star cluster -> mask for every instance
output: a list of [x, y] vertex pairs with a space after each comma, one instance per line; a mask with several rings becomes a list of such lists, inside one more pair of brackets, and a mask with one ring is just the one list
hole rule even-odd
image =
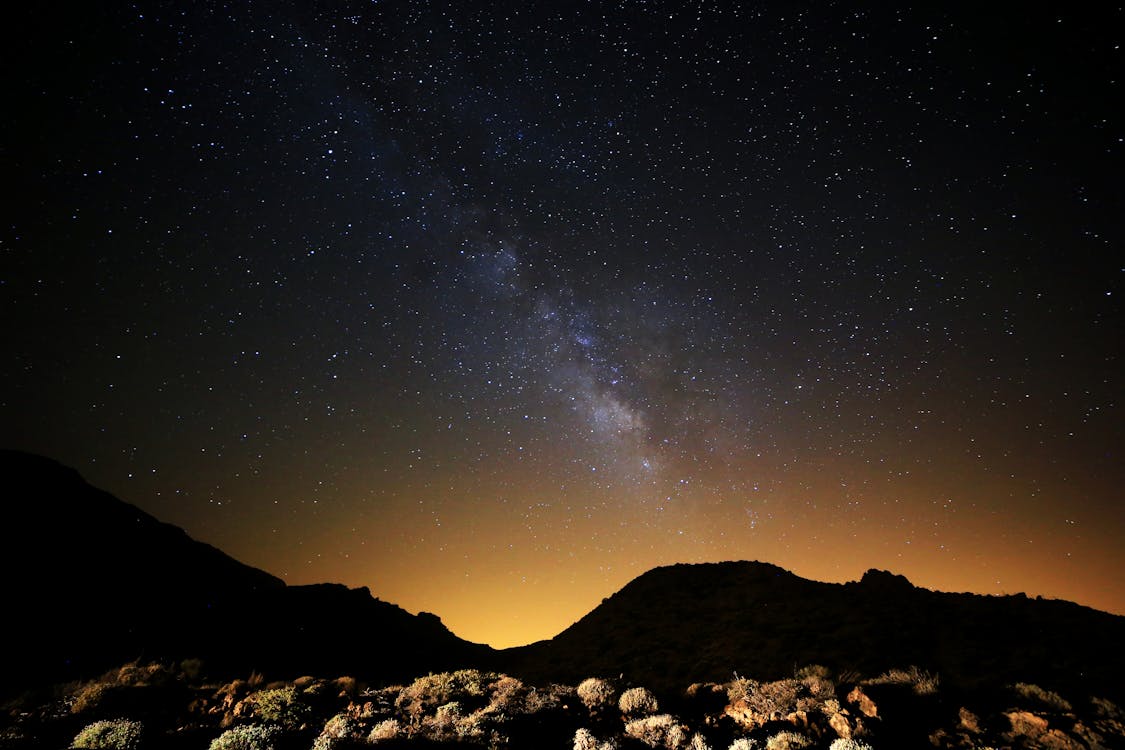
[[142, 1], [113, 8], [23, 8], [8, 26], [2, 305], [6, 359], [0, 396], [3, 443], [56, 456], [105, 488], [239, 558], [297, 583], [339, 580], [414, 610], [436, 611], [459, 636], [508, 646], [554, 635], [626, 581], [655, 564], [761, 558], [819, 580], [850, 580], [869, 567], [893, 569], [923, 586], [988, 593], [1027, 591], [1125, 613], [1121, 384], [1122, 166], [1121, 10], [910, 7], [856, 9], [832, 4], [689, 2], [476, 3], [384, 2], [166, 3]]

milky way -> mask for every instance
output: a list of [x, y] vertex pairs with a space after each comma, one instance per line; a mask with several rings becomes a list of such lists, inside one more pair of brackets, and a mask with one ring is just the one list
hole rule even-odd
[[241, 559], [297, 583], [340, 580], [413, 610], [435, 611], [461, 636], [507, 646], [553, 635], [645, 568], [680, 561], [764, 559], [818, 580], [851, 580], [870, 567], [891, 569], [929, 587], [992, 593], [1028, 591], [1125, 613], [1121, 384], [1122, 174], [1121, 10], [858, 9], [821, 5], [656, 2], [447, 4], [397, 1], [372, 3], [134, 4], [112, 9], [27, 7], [8, 23], [2, 304], [5, 354], [0, 406], [3, 444], [53, 455], [104, 488]]

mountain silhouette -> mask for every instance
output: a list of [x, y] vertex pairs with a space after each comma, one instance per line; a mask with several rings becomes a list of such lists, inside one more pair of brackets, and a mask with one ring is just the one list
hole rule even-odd
[[871, 569], [857, 582], [837, 584], [806, 580], [774, 565], [754, 561], [663, 566], [642, 574], [555, 638], [505, 652], [514, 670], [525, 675], [568, 681], [591, 675], [623, 676], [627, 682], [674, 690], [698, 681], [729, 681], [735, 673], [761, 680], [788, 677], [805, 664], [822, 664], [836, 673], [872, 677], [891, 669], [913, 666], [938, 674], [943, 684], [969, 689], [1026, 681], [1075, 695], [1123, 696], [1121, 647], [1125, 642], [1125, 618], [1058, 600], [936, 592], [913, 586], [905, 577]]
[[913, 586], [906, 578], [883, 571], [868, 571], [860, 581], [841, 584], [810, 581], [769, 563], [743, 562], [671, 565], [643, 573], [555, 638], [501, 652], [457, 638], [431, 613], [412, 614], [367, 592], [335, 584], [293, 586], [239, 561], [87, 483], [73, 470], [41, 456], [0, 450], [7, 500], [0, 525], [0, 558], [8, 575], [4, 598], [10, 659], [0, 674], [0, 688], [7, 690], [94, 674], [127, 661], [199, 658], [214, 672], [245, 676], [252, 669], [275, 676], [348, 674], [373, 682], [410, 679], [431, 672], [470, 667], [499, 670], [532, 681], [574, 683], [590, 676], [608, 676], [661, 691], [681, 691], [692, 682], [725, 682], [737, 674], [763, 680], [787, 677], [806, 664], [822, 664], [839, 675], [872, 676], [912, 665], [939, 675], [943, 684], [971, 689], [1026, 681], [1067, 694], [1125, 699], [1121, 646], [1125, 641], [1125, 618], [1058, 600], [936, 592]]
[[139, 509], [87, 484], [78, 473], [49, 459], [16, 451], [0, 451], [0, 464], [7, 497], [0, 526], [0, 559], [7, 574], [5, 628], [11, 656], [0, 682], [16, 687], [91, 674], [133, 659], [202, 659], [210, 670], [246, 675], [250, 669], [281, 676], [301, 674], [337, 675], [361, 673], [372, 679], [408, 679], [432, 669], [449, 669], [484, 659], [492, 649], [458, 639], [432, 614], [412, 615], [397, 606], [373, 598], [365, 588], [351, 589], [335, 584], [290, 586], [274, 576], [238, 562], [213, 547], [191, 539], [182, 529], [159, 521]]

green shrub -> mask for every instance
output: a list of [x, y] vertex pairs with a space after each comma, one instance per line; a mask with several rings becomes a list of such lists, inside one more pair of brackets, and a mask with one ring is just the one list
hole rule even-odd
[[628, 716], [634, 716], [657, 713], [658, 708], [658, 701], [652, 692], [642, 687], [635, 687], [622, 692], [618, 704], [622, 713]]
[[261, 690], [251, 696], [255, 705], [255, 714], [265, 722], [276, 724], [290, 729], [299, 727], [311, 714], [311, 708], [301, 700], [296, 687], [289, 686], [280, 688]]
[[395, 702], [395, 706], [415, 721], [440, 706], [456, 701], [462, 703], [470, 712], [487, 704], [487, 693], [489, 685], [500, 679], [501, 675], [475, 670], [460, 670], [455, 672], [431, 674], [417, 679], [409, 686], [402, 690]]
[[275, 726], [249, 725], [232, 728], [226, 731], [211, 743], [210, 750], [276, 750], [278, 741], [282, 733], [281, 729]]
[[97, 721], [90, 724], [80, 731], [71, 744], [71, 748], [104, 748], [114, 750], [135, 750], [141, 746], [143, 727], [142, 723], [121, 719], [115, 720]]

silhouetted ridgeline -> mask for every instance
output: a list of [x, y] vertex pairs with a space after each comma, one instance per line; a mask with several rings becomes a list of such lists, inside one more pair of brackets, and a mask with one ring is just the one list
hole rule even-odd
[[916, 588], [903, 577], [871, 570], [858, 583], [830, 584], [810, 581], [765, 563], [740, 562], [662, 567], [643, 574], [554, 639], [502, 652], [456, 638], [433, 614], [412, 615], [367, 593], [339, 585], [293, 586], [244, 564], [84, 482], [77, 472], [42, 457], [5, 450], [0, 457], [7, 489], [0, 548], [9, 582], [6, 603], [9, 655], [0, 686], [8, 689], [98, 672], [129, 660], [201, 658], [214, 673], [247, 674], [251, 669], [279, 676], [348, 674], [373, 682], [408, 679], [430, 672], [470, 667], [500, 670], [533, 681], [575, 683], [591, 675], [624, 676], [627, 683], [679, 691], [692, 682], [729, 682], [734, 672], [764, 681], [792, 675], [796, 667], [821, 663], [835, 672], [870, 676], [912, 664], [940, 675], [943, 685], [971, 687], [1027, 681], [1068, 694], [1125, 698], [1121, 644], [1125, 643], [1125, 619], [1067, 602], [935, 592]]
[[7, 490], [0, 530], [0, 555], [8, 578], [5, 626], [9, 651], [0, 685], [47, 681], [98, 672], [128, 660], [202, 658], [214, 671], [247, 674], [249, 669], [278, 674], [363, 674], [375, 679], [409, 679], [417, 674], [479, 660], [492, 649], [457, 639], [434, 615], [416, 615], [372, 597], [366, 589], [350, 590], [341, 585], [288, 586], [276, 577], [246, 565], [86, 483], [77, 472], [48, 459], [16, 451], [2, 451], [0, 461]]
[[1083, 695], [1093, 692], [1120, 698], [1123, 694], [1121, 647], [1125, 642], [1125, 618], [1062, 601], [1031, 599], [1023, 595], [1002, 596], [944, 593], [913, 587], [906, 578], [881, 571], [868, 571], [858, 583], [834, 584], [806, 580], [775, 566], [753, 561], [661, 567], [641, 575], [554, 639], [507, 652], [512, 671], [532, 678], [549, 676], [566, 681], [592, 674], [624, 674], [627, 680], [658, 687], [731, 679], [732, 669], [760, 680], [790, 676], [798, 666], [821, 663], [837, 673], [854, 672], [870, 676], [903, 665], [915, 665], [939, 674], [944, 684], [970, 687], [1017, 681], [1033, 682]]

